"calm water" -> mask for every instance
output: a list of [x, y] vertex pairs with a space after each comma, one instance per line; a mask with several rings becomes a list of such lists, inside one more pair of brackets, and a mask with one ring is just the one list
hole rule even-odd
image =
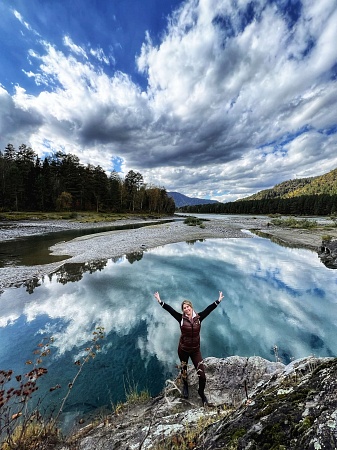
[[[164, 223], [172, 221], [170, 220], [165, 220], [153, 222], [149, 221], [144, 223], [128, 225], [110, 226], [94, 228], [66, 230], [22, 237], [14, 240], [0, 241], [0, 267], [19, 266], [23, 265], [28, 266], [44, 264], [61, 261], [67, 258], [67, 255], [51, 255], [49, 248], [58, 243], [63, 241], [65, 242], [81, 236], [110, 231], [128, 229], [134, 229], [148, 226], [157, 223]], [[0, 228], [4, 229], [13, 227], [12, 223], [4, 223], [0, 222]]]
[[[124, 399], [127, 379], [137, 384], [139, 389], [147, 388], [154, 396], [162, 389], [165, 379], [175, 373], [178, 360], [176, 351], [179, 334], [178, 323], [158, 305], [152, 294], [158, 289], [162, 298], [178, 310], [182, 299], [191, 299], [198, 312], [217, 299], [219, 289], [224, 292], [225, 298], [219, 307], [202, 323], [202, 356], [226, 357], [232, 355], [250, 356], [259, 355], [270, 360], [275, 360], [273, 348], [277, 344], [282, 362], [312, 354], [319, 356], [337, 356], [337, 272], [326, 268], [319, 260], [316, 253], [307, 250], [283, 248], [263, 238], [255, 237], [244, 239], [212, 239], [190, 243], [172, 244], [121, 258], [88, 265], [70, 265], [50, 278], [44, 278], [30, 295], [25, 288], [9, 289], [0, 296], [0, 369], [13, 368], [16, 374], [28, 372], [24, 362], [33, 357], [33, 351], [44, 336], [53, 336], [55, 340], [52, 355], [45, 361], [50, 373], [44, 379], [47, 388], [58, 383], [65, 387], [77, 371], [74, 361], [80, 357], [90, 342], [95, 327], [103, 326], [106, 333], [102, 352], [87, 365], [74, 388], [65, 409], [69, 417], [87, 412], [104, 405], [110, 406]], [[50, 401], [61, 399], [65, 391], [59, 390], [49, 396]]]

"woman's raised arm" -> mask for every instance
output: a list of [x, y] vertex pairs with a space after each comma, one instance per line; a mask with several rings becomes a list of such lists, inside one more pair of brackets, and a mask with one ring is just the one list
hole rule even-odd
[[160, 296], [158, 291], [154, 293], [154, 297], [157, 299], [158, 303], [162, 304], [161, 303], [161, 301]]

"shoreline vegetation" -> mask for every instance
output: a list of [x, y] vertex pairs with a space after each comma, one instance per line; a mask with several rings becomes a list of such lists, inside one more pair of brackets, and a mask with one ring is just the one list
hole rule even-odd
[[[204, 220], [194, 223], [185, 223], [185, 215], [174, 215], [166, 216], [162, 215], [110, 214], [43, 214], [14, 213], [10, 215], [2, 215], [0, 219], [0, 242], [47, 233], [68, 230], [85, 230], [89, 228], [96, 228], [97, 232], [54, 245], [50, 249], [51, 255], [65, 256], [61, 261], [46, 264], [29, 266], [9, 266], [0, 268], [0, 293], [5, 289], [19, 286], [30, 280], [41, 278], [54, 272], [64, 264], [81, 263], [114, 258], [137, 252], [143, 252], [148, 249], [172, 243], [214, 238], [249, 238], [255, 234], [273, 241], [284, 246], [310, 249], [315, 252], [321, 244], [324, 236], [328, 236], [332, 239], [337, 239], [337, 227], [334, 219], [326, 219], [324, 224], [315, 221], [315, 218], [282, 219], [265, 216], [257, 216], [237, 215]], [[110, 226], [122, 226], [144, 224], [150, 224], [141, 228], [135, 228], [102, 232], [103, 228]], [[308, 221], [314, 226], [308, 226]]]

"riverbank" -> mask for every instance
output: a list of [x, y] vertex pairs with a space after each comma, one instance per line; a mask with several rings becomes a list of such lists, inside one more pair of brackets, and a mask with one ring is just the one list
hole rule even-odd
[[176, 216], [165, 218], [173, 221], [162, 224], [162, 219], [151, 220], [152, 225], [140, 228], [100, 232], [102, 228], [109, 226], [131, 225], [149, 222], [149, 220], [140, 218], [118, 220], [113, 222], [83, 223], [69, 220], [13, 222], [0, 227], [0, 241], [15, 239], [62, 230], [97, 228], [97, 233], [79, 237], [67, 242], [61, 242], [50, 248], [52, 255], [65, 255], [61, 261], [48, 264], [32, 266], [12, 266], [0, 268], [0, 291], [12, 287], [17, 287], [29, 280], [41, 278], [55, 271], [65, 263], [81, 263], [113, 258], [176, 242], [215, 238], [248, 238], [253, 236], [245, 231], [256, 231], [282, 245], [316, 250], [321, 243], [323, 234], [328, 234], [337, 239], [337, 228], [332, 229], [327, 232], [320, 228], [307, 230], [283, 228], [270, 225], [268, 217], [262, 217], [232, 216], [230, 220], [214, 219], [203, 222], [203, 227], [186, 225]]

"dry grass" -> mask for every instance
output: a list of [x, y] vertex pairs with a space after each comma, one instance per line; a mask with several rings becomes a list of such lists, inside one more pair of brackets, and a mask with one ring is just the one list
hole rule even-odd
[[69, 220], [87, 223], [108, 222], [113, 222], [119, 220], [136, 219], [161, 218], [165, 216], [158, 214], [154, 215], [125, 213], [110, 213], [98, 212], [100, 213], [84, 211], [82, 212], [0, 212], [0, 220], [16, 221], [27, 220]]

